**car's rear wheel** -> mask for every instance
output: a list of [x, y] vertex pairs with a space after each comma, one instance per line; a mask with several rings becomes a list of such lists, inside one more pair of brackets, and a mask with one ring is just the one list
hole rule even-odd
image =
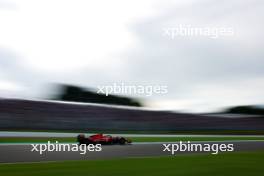
[[77, 141], [79, 144], [83, 144], [85, 139], [85, 136], [82, 134], [81, 134], [77, 136]]

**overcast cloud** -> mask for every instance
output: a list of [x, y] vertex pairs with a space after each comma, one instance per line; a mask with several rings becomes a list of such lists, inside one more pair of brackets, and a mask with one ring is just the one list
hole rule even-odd
[[[155, 108], [170, 109], [190, 111], [212, 111], [216, 109], [232, 105], [249, 104], [263, 104], [264, 91], [264, 69], [263, 32], [264, 3], [260, 0], [239, 0], [219, 1], [215, 0], [183, 1], [123, 1], [119, 0], [109, 1], [100, 0], [95, 2], [83, 1], [79, 0], [75, 1], [42, 0], [36, 1], [0, 1], [0, 96], [5, 97], [37, 98], [44, 97], [50, 93], [49, 84], [54, 83], [67, 83], [90, 87], [121, 82], [138, 85], [167, 85], [169, 93], [165, 95], [155, 95], [151, 97], [144, 97], [148, 105]], [[234, 29], [234, 36], [221, 36], [215, 39], [204, 36], [196, 36], [192, 37], [180, 36], [172, 39], [164, 35], [163, 28], [176, 27], [181, 24], [197, 27], [230, 27]]]

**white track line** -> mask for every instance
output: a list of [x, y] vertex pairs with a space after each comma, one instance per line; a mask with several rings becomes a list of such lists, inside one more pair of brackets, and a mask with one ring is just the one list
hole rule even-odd
[[[210, 142], [208, 143], [217, 142], [221, 142], [226, 143], [224, 142], [228, 143], [231, 142], [235, 143], [240, 142], [264, 142], [264, 140], [224, 140], [220, 141], [218, 140], [202, 141], [183, 140], [178, 141], [174, 141], [168, 142], [169, 141], [163, 142], [134, 142], [131, 144], [127, 144], [128, 146], [131, 145], [144, 145], [148, 144], [146, 145], [157, 144], [168, 144], [179, 143], [181, 141], [184, 143], [188, 143], [186, 142], [189, 141], [193, 143], [203, 143]], [[48, 144], [43, 142], [44, 143], [0, 143], [0, 146], [11, 146], [22, 145], [22, 146], [26, 145], [37, 144]], [[62, 142], [62, 143], [59, 144], [77, 144], [75, 143], [67, 143]], [[112, 146], [119, 146], [117, 145], [111, 145]], [[105, 145], [105, 146], [109, 146], [109, 145]]]

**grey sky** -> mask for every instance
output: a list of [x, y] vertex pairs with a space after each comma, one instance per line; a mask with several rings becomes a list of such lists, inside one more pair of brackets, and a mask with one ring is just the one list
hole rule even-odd
[[[192, 111], [210, 111], [227, 106], [241, 104], [263, 104], [264, 74], [263, 28], [264, 6], [263, 1], [241, 0], [218, 1], [214, 0], [184, 1], [125, 1], [99, 1], [95, 3], [84, 1], [26, 1], [7, 1], [0, 1], [0, 39], [0, 96], [9, 97], [38, 98], [50, 93], [50, 83], [67, 83], [90, 87], [121, 82], [138, 85], [167, 85], [169, 93], [165, 95], [155, 95], [151, 97], [144, 97], [148, 105], [156, 108]], [[163, 35], [163, 28], [176, 27], [180, 24], [196, 27], [230, 27], [234, 29], [234, 36], [221, 36], [215, 39], [204, 36], [197, 36], [191, 37], [181, 36], [171, 39]]]

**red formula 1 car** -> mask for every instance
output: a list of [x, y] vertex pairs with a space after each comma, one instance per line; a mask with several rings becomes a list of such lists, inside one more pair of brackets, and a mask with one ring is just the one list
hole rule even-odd
[[79, 134], [77, 137], [77, 142], [79, 142], [79, 144], [110, 144], [121, 144], [119, 145], [130, 144], [132, 142], [131, 140], [124, 137], [114, 137], [110, 135], [97, 134], [87, 137], [86, 138], [84, 134]]

